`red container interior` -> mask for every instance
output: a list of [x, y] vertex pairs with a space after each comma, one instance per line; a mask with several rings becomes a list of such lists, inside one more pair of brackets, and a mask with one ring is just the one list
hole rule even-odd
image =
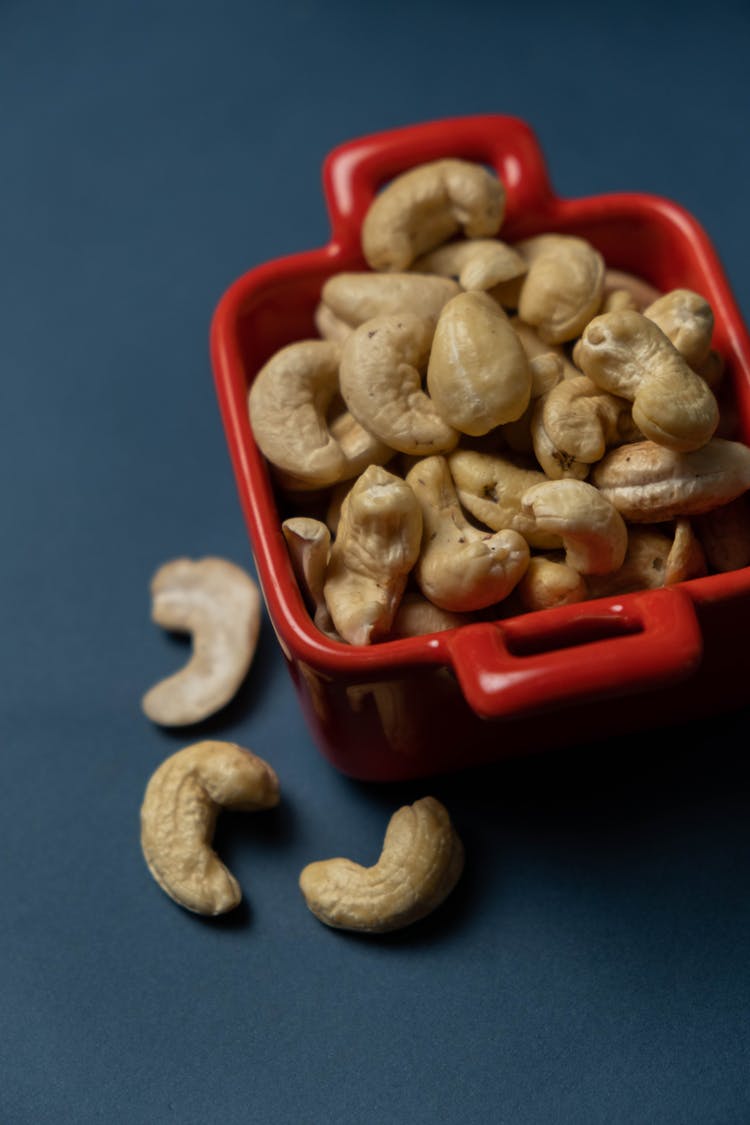
[[[508, 242], [547, 230], [578, 234], [599, 249], [610, 267], [637, 274], [661, 290], [691, 287], [710, 301], [715, 317], [714, 345], [727, 361], [728, 410], [733, 422], [732, 439], [750, 440], [750, 341], [716, 253], [699, 223], [675, 202], [650, 195], [626, 192], [564, 201], [553, 193], [536, 139], [526, 124], [513, 117], [485, 115], [439, 121], [371, 136], [341, 146], [326, 158], [323, 178], [332, 231], [329, 245], [263, 264], [240, 277], [221, 298], [212, 323], [211, 348], [217, 393], [258, 574], [270, 615], [318, 745], [337, 767], [352, 775], [377, 780], [423, 775], [494, 759], [508, 753], [598, 735], [605, 715], [611, 730], [611, 699], [629, 700], [618, 712], [621, 730], [742, 703], [745, 683], [726, 659], [726, 630], [736, 629], [750, 613], [750, 568], [701, 578], [676, 586], [471, 625], [444, 633], [355, 647], [328, 639], [315, 628], [294, 577], [281, 530], [282, 514], [263, 458], [254, 441], [247, 412], [247, 391], [261, 365], [284, 344], [317, 335], [313, 318], [323, 282], [334, 272], [366, 268], [358, 239], [362, 219], [376, 191], [397, 173], [434, 158], [455, 156], [482, 162], [496, 169], [506, 188], [506, 215], [499, 237]], [[684, 690], [670, 698], [671, 689], [691, 681], [687, 710]]]

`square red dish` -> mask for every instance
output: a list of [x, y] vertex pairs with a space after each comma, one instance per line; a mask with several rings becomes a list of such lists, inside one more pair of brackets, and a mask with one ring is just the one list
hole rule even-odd
[[257, 571], [269, 614], [314, 740], [329, 761], [347, 775], [375, 782], [426, 776], [498, 760], [522, 752], [559, 747], [727, 710], [748, 701], [746, 676], [733, 641], [750, 620], [750, 568], [698, 578], [677, 585], [466, 625], [445, 632], [354, 647], [331, 639], [316, 629], [294, 576], [281, 527], [282, 518], [267, 465], [253, 438], [247, 407], [248, 388], [264, 362], [285, 343], [317, 336], [313, 318], [323, 282], [335, 272], [366, 269], [360, 245], [361, 222], [378, 188], [402, 171], [441, 157], [457, 157], [494, 167], [506, 188], [506, 212], [500, 236], [508, 242], [547, 231], [576, 234], [594, 244], [610, 267], [638, 275], [660, 290], [691, 288], [709, 300], [715, 316], [714, 345], [726, 361], [736, 419], [734, 438], [750, 444], [750, 340], [716, 252], [701, 225], [675, 201], [640, 193], [620, 193], [562, 200], [553, 191], [536, 137], [524, 121], [499, 114], [441, 120], [368, 136], [337, 147], [325, 160], [323, 177], [332, 235], [328, 245], [266, 263], [239, 277], [221, 297], [212, 321], [211, 350], [216, 390]]

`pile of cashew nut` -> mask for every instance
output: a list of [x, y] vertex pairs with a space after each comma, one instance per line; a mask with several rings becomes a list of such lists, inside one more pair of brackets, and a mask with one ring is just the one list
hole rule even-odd
[[289, 343], [270, 357], [251, 384], [247, 402], [254, 438], [271, 467], [292, 565], [317, 627], [332, 638], [359, 645], [448, 628], [479, 617], [499, 617], [669, 584], [750, 564], [750, 447], [732, 437], [732, 407], [718, 407], [726, 386], [723, 358], [713, 346], [714, 313], [702, 295], [682, 287], [661, 294], [643, 279], [609, 267], [600, 252], [582, 237], [552, 231], [509, 244], [500, 238], [506, 196], [500, 179], [481, 164], [444, 158], [398, 175], [375, 197], [363, 221], [360, 243], [368, 269], [333, 274], [323, 285], [314, 317], [317, 336]]

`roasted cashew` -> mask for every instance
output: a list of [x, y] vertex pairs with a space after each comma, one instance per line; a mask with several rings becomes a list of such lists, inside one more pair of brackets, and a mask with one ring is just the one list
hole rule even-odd
[[269, 764], [250, 751], [230, 742], [202, 741], [173, 753], [156, 770], [147, 784], [141, 810], [141, 847], [149, 870], [160, 887], [176, 902], [190, 911], [207, 915], [218, 915], [231, 910], [241, 902], [242, 893], [237, 880], [221, 861], [211, 846], [217, 815], [221, 807], [242, 811], [256, 811], [272, 808], [279, 803], [279, 785], [277, 776]]
[[241, 568], [222, 558], [207, 557], [200, 560], [179, 558], [162, 565], [153, 576], [150, 587], [152, 620], [165, 629], [192, 634], [193, 650], [190, 660], [182, 669], [153, 686], [142, 698], [142, 709], [153, 722], [167, 726], [181, 726], [199, 722], [222, 708], [233, 698], [247, 674], [257, 647], [262, 611], [260, 593], [256, 582]]
[[528, 268], [521, 287], [518, 309], [520, 319], [535, 328], [542, 340], [549, 344], [560, 344], [575, 338], [599, 308], [604, 290], [605, 264], [602, 255], [586, 240], [570, 235], [551, 233], [532, 237], [516, 244], [516, 248], [527, 263]]
[[531, 557], [527, 571], [517, 587], [518, 598], [525, 611], [533, 611], [582, 602], [588, 597], [587, 581], [578, 571], [569, 565], [561, 558], [538, 555]]
[[695, 291], [678, 287], [663, 294], [643, 310], [643, 314], [658, 325], [692, 369], [698, 367], [707, 359], [710, 350], [714, 323], [713, 312], [708, 302]]
[[422, 547], [414, 569], [416, 582], [424, 595], [442, 609], [459, 613], [480, 609], [503, 600], [520, 580], [528, 564], [529, 548], [525, 539], [516, 531], [505, 529], [492, 534], [481, 531], [470, 524], [462, 513], [446, 458], [441, 455], [421, 459], [408, 473], [406, 479], [421, 506], [424, 529]]
[[513, 247], [498, 239], [459, 239], [440, 246], [415, 261], [412, 266], [413, 271], [456, 279], [463, 290], [491, 290], [496, 286], [522, 276], [526, 271], [526, 263]]
[[632, 401], [633, 421], [645, 437], [678, 452], [685, 452], [699, 448], [713, 436], [719, 421], [719, 411], [716, 399], [705, 381], [693, 371], [658, 325], [643, 314], [629, 309], [594, 317], [586, 327], [576, 347], [576, 359], [584, 373], [604, 390]]
[[480, 290], [458, 294], [445, 305], [437, 322], [428, 363], [426, 383], [429, 395], [443, 418], [448, 419], [455, 429], [473, 436], [481, 436], [497, 426], [518, 419], [530, 402], [532, 375], [526, 354], [508, 318], [496, 301]]
[[447, 459], [450, 472], [460, 504], [480, 523], [495, 531], [511, 529], [522, 535], [533, 548], [553, 549], [560, 547], [562, 542], [559, 536], [539, 530], [535, 521], [522, 511], [522, 498], [531, 486], [546, 480], [544, 473], [535, 468], [531, 468], [520, 458], [503, 453], [493, 454], [460, 448], [451, 453]]
[[458, 432], [443, 419], [435, 405], [422, 388], [422, 374], [428, 363], [434, 328], [432, 321], [407, 313], [400, 315], [376, 317], [359, 326], [343, 344], [340, 371], [340, 389], [348, 409], [364, 428], [395, 450], [416, 455], [446, 451], [454, 447], [458, 439]]
[[680, 453], [650, 441], [634, 443], [610, 450], [593, 470], [592, 482], [604, 497], [610, 501], [628, 522], [639, 523], [663, 522], [681, 515], [697, 515], [730, 502], [750, 489], [750, 448], [743, 443], [714, 437], [698, 450]]
[[444, 305], [461, 291], [458, 283], [449, 278], [408, 273], [376, 273], [363, 271], [337, 273], [327, 280], [322, 289], [322, 300], [340, 320], [352, 327], [357, 327], [373, 317], [395, 315], [406, 312], [436, 322]]
[[461, 230], [470, 238], [496, 235], [504, 218], [505, 190], [498, 177], [480, 164], [449, 158], [420, 165], [397, 176], [374, 198], [364, 218], [361, 234], [363, 254], [371, 268], [380, 271], [398, 271], [408, 269], [415, 259], [444, 242]]
[[338, 389], [338, 371], [341, 347], [331, 340], [305, 340], [286, 345], [273, 355], [262, 368], [251, 385], [248, 396], [249, 417], [256, 442], [267, 459], [282, 472], [290, 484], [296, 482], [297, 487], [324, 487], [342, 479], [346, 472], [346, 458], [339, 444], [331, 434], [326, 419], [328, 409]]
[[455, 887], [464, 867], [464, 849], [445, 807], [434, 797], [426, 797], [396, 811], [388, 824], [380, 857], [374, 866], [367, 868], [343, 857], [311, 863], [304, 868], [299, 877], [299, 886], [309, 909], [320, 921], [333, 928], [372, 933], [382, 933], [397, 930], [420, 920], [438, 907]]
[[282, 522], [282, 532], [286, 541], [295, 575], [302, 590], [312, 604], [315, 624], [321, 631], [329, 633], [333, 630], [333, 624], [324, 597], [324, 583], [331, 542], [331, 532], [325, 523], [312, 517], [289, 517]]
[[331, 549], [324, 585], [325, 601], [337, 632], [348, 643], [365, 645], [382, 638], [389, 632], [410, 571], [418, 556], [422, 532], [422, 514], [414, 494], [403, 480], [378, 466], [371, 466], [358, 478], [342, 503], [337, 533]]
[[563, 541], [566, 563], [583, 575], [607, 573], [621, 567], [627, 548], [628, 533], [624, 520], [609, 501], [587, 482], [573, 479], [547, 481], [531, 487], [524, 495], [522, 502], [523, 511], [536, 522], [538, 528], [560, 535]]
[[588, 473], [588, 466], [601, 459], [608, 446], [635, 439], [639, 434], [633, 424], [630, 402], [604, 391], [585, 375], [560, 381], [542, 398], [540, 408], [532, 416], [532, 437], [537, 458], [548, 477], [554, 480], [566, 475], [577, 475], [577, 466], [581, 467], [580, 480]]

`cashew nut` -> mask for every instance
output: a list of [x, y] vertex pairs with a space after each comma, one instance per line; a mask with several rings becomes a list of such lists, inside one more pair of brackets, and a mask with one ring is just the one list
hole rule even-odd
[[576, 359], [584, 373], [604, 390], [631, 400], [633, 421], [645, 437], [678, 452], [685, 452], [699, 448], [713, 436], [719, 421], [719, 411], [716, 399], [705, 381], [693, 371], [658, 325], [643, 314], [629, 309], [594, 317], [586, 327], [576, 347]]
[[422, 532], [422, 514], [413, 492], [403, 480], [378, 466], [370, 466], [356, 481], [342, 503], [337, 533], [331, 549], [324, 585], [325, 601], [337, 632], [348, 643], [365, 645], [381, 638], [389, 632], [410, 571], [418, 556]]
[[661, 295], [659, 290], [644, 279], [629, 272], [607, 267], [605, 271], [604, 288], [601, 312], [615, 311], [607, 306], [613, 294], [627, 294], [629, 299], [626, 307], [621, 296], [617, 298], [616, 306], [633, 308], [641, 312]]
[[438, 907], [455, 887], [464, 867], [464, 848], [445, 807], [434, 797], [426, 797], [395, 811], [388, 824], [380, 857], [374, 866], [366, 868], [345, 857], [311, 863], [304, 868], [299, 877], [299, 886], [309, 909], [320, 921], [334, 928], [372, 933], [382, 933], [397, 930], [420, 920]]
[[734, 500], [694, 518], [695, 529], [712, 569], [718, 572], [728, 572], [750, 565], [750, 510], [747, 493], [742, 494]]
[[633, 424], [630, 403], [603, 390], [587, 376], [578, 376], [558, 382], [540, 401], [540, 406], [532, 417], [532, 438], [537, 459], [549, 478], [556, 479], [568, 475], [577, 475], [581, 480], [587, 473], [590, 465], [601, 459], [609, 445], [620, 444], [640, 436]]
[[158, 569], [150, 582], [152, 620], [165, 629], [192, 634], [193, 650], [190, 660], [182, 669], [156, 684], [142, 697], [142, 709], [153, 722], [167, 726], [181, 726], [199, 722], [222, 708], [232, 699], [246, 676], [256, 651], [261, 621], [261, 599], [257, 584], [244, 570], [226, 560], [214, 556], [196, 560], [185, 558], [174, 559]]
[[624, 520], [613, 506], [593, 485], [576, 479], [548, 480], [530, 488], [522, 498], [522, 510], [536, 522], [538, 528], [560, 535], [563, 541], [566, 563], [583, 575], [607, 573], [617, 569], [622, 565], [627, 548], [628, 534]]
[[438, 275], [456, 279], [463, 290], [490, 290], [502, 283], [521, 277], [526, 271], [526, 262], [512, 247], [498, 239], [460, 239], [440, 246], [415, 261], [411, 268], [416, 272]]
[[531, 374], [531, 392], [529, 404], [526, 409], [518, 419], [504, 423], [501, 429], [502, 437], [509, 449], [519, 454], [535, 456], [532, 426], [537, 400], [546, 394], [564, 378], [564, 362], [554, 350], [534, 356], [528, 360]]
[[286, 541], [295, 575], [303, 591], [312, 605], [314, 612], [314, 623], [322, 632], [332, 632], [333, 626], [324, 597], [324, 583], [330, 548], [331, 534], [326, 524], [312, 517], [289, 517], [282, 522], [282, 532]]
[[455, 628], [467, 622], [468, 618], [463, 615], [452, 613], [442, 609], [417, 592], [409, 591], [404, 594], [394, 618], [390, 634], [391, 638], [413, 637]]
[[446, 304], [437, 320], [427, 371], [427, 389], [432, 400], [443, 418], [448, 419], [455, 429], [473, 436], [483, 435], [500, 424], [518, 419], [530, 402], [532, 376], [526, 354], [508, 318], [496, 301], [481, 291], [459, 293]]
[[319, 335], [322, 339], [341, 344], [352, 331], [352, 327], [340, 318], [321, 300], [317, 305], [314, 311], [314, 323]]
[[363, 271], [337, 273], [327, 280], [322, 289], [322, 300], [339, 319], [354, 328], [376, 316], [385, 316], [408, 312], [435, 323], [444, 305], [461, 291], [459, 285], [450, 278], [409, 273], [375, 273]]
[[681, 453], [649, 441], [634, 443], [610, 450], [593, 470], [592, 481], [602, 496], [611, 502], [628, 522], [641, 523], [663, 522], [681, 515], [689, 516], [703, 513], [732, 501], [750, 488], [750, 448], [743, 443], [719, 438], [714, 438], [698, 450]]
[[511, 323], [519, 338], [528, 358], [532, 362], [540, 356], [547, 356], [551, 354], [558, 358], [562, 366], [562, 378], [576, 377], [581, 374], [580, 370], [568, 357], [562, 345], [553, 345], [543, 340], [536, 329], [522, 321], [518, 316], [514, 315], [509, 318]]
[[427, 368], [434, 329], [433, 322], [409, 313], [398, 315], [376, 317], [359, 326], [343, 344], [340, 372], [341, 393], [350, 411], [363, 427], [395, 450], [416, 455], [446, 451], [454, 447], [458, 439], [458, 432], [442, 418], [436, 406], [422, 388], [422, 372]]
[[707, 359], [710, 349], [714, 323], [713, 311], [706, 299], [689, 289], [679, 288], [663, 294], [644, 309], [642, 314], [658, 325], [692, 369], [698, 367]]
[[539, 530], [535, 521], [522, 511], [522, 498], [531, 486], [542, 482], [547, 478], [538, 469], [529, 467], [522, 459], [505, 454], [492, 454], [460, 448], [448, 455], [448, 464], [460, 504], [478, 521], [494, 531], [510, 528], [521, 534], [532, 547], [553, 549], [561, 546], [561, 537]]
[[207, 915], [218, 915], [231, 910], [241, 902], [242, 893], [237, 880], [221, 861], [211, 846], [217, 816], [221, 807], [242, 811], [258, 811], [272, 808], [279, 803], [279, 785], [277, 776], [269, 764], [250, 751], [230, 742], [202, 741], [172, 753], [155, 771], [147, 784], [141, 810], [141, 845], [146, 864], [157, 883], [173, 900], [190, 911]]
[[607, 575], [591, 576], [588, 580], [589, 597], [594, 598], [623, 594], [640, 590], [659, 588], [706, 574], [705, 558], [687, 519], [681, 518], [675, 522], [675, 529], [673, 538], [657, 528], [636, 525], [629, 528], [627, 552], [621, 568]]
[[248, 403], [251, 426], [258, 446], [271, 463], [279, 468], [290, 482], [297, 482], [297, 487], [323, 487], [343, 478], [346, 472], [346, 458], [339, 444], [330, 432], [326, 419], [328, 409], [338, 389], [338, 372], [341, 348], [331, 340], [304, 340], [287, 345], [274, 354], [260, 370], [249, 390]]
[[569, 235], [552, 233], [532, 237], [516, 244], [516, 248], [527, 263], [528, 268], [520, 292], [518, 313], [521, 320], [535, 327], [541, 339], [547, 343], [558, 344], [574, 339], [599, 308], [604, 290], [605, 264], [602, 256], [587, 240]]
[[414, 569], [416, 582], [424, 595], [442, 609], [460, 613], [482, 608], [504, 599], [521, 579], [529, 562], [529, 547], [522, 535], [511, 529], [504, 529], [492, 534], [486, 533], [470, 525], [461, 510], [446, 457], [432, 456], [421, 460], [409, 470], [406, 479], [421, 506], [424, 529], [422, 547]]
[[582, 602], [588, 597], [587, 582], [579, 572], [560, 558], [539, 555], [531, 557], [528, 568], [517, 589], [519, 600], [525, 611], [533, 611]]
[[361, 234], [363, 254], [373, 270], [398, 271], [407, 269], [416, 258], [444, 242], [462, 229], [469, 238], [491, 236], [499, 230], [504, 216], [505, 190], [498, 177], [480, 164], [449, 158], [423, 164], [397, 176], [374, 198], [364, 218]]

